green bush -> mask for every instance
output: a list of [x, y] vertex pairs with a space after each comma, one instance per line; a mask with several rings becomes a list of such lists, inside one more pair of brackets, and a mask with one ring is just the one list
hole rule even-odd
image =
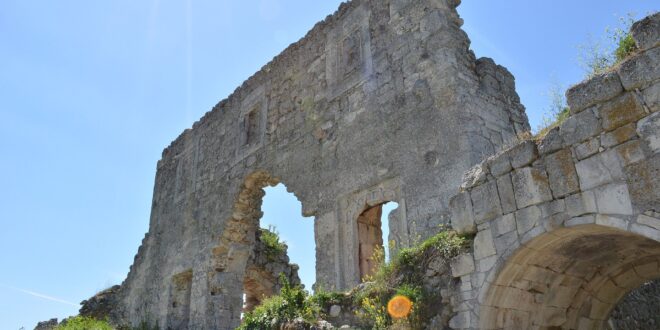
[[67, 319], [65, 323], [55, 327], [55, 330], [115, 330], [108, 322], [94, 319], [95, 318], [81, 316], [77, 316], [72, 318]]
[[264, 244], [266, 248], [266, 254], [269, 259], [273, 260], [279, 256], [286, 253], [287, 249], [286, 243], [280, 240], [279, 234], [274, 226], [268, 226], [270, 227], [267, 229], [260, 228], [260, 239]]
[[270, 329], [274, 330], [279, 329], [282, 324], [296, 319], [301, 318], [310, 324], [314, 323], [320, 314], [320, 307], [309, 297], [308, 293], [299, 286], [292, 287], [284, 275], [280, 273], [280, 281], [282, 285], [282, 289], [280, 295], [272, 296], [266, 299], [251, 312], [245, 313], [242, 324], [236, 330], [263, 330]]
[[[384, 259], [382, 250], [376, 252], [373, 257], [378, 266], [373, 275], [365, 278], [366, 282], [364, 288], [353, 293], [354, 303], [359, 307], [358, 316], [373, 329], [385, 329], [395, 324], [400, 324], [405, 327], [420, 328], [427, 317], [433, 313], [437, 305], [439, 294], [427, 292], [422, 287], [424, 272], [428, 267], [429, 262], [439, 257], [447, 261], [453, 259], [468, 247], [470, 240], [466, 237], [458, 235], [455, 231], [443, 230], [418, 245], [408, 248], [400, 249], [388, 264]], [[392, 319], [385, 309], [387, 304], [395, 295], [401, 295], [410, 299], [413, 303], [412, 313], [405, 319], [397, 320]]]

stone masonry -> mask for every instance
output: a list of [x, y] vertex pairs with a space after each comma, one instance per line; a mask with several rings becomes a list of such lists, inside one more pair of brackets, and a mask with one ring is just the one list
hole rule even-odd
[[[657, 297], [637, 291], [622, 304], [611, 321], [610, 313], [626, 294], [647, 283], [646, 292], [658, 286], [653, 280], [660, 277], [660, 13], [633, 24], [632, 33], [639, 50], [609, 72], [573, 86], [566, 94], [572, 116], [539, 141], [525, 141], [484, 161], [466, 173], [460, 193], [451, 199], [452, 225], [458, 232], [476, 234], [472, 251], [454, 260], [452, 270], [459, 283], [451, 295], [451, 302], [456, 312], [448, 325], [454, 329], [572, 329], [637, 328], [655, 321], [639, 317], [656, 314], [660, 305]], [[626, 310], [636, 310], [636, 314], [620, 315]]]
[[165, 149], [157, 166], [149, 231], [142, 242], [128, 276], [117, 293], [119, 322], [136, 325], [143, 321], [165, 327], [197, 329], [233, 329], [240, 321], [243, 295], [258, 226], [263, 188], [282, 182], [301, 201], [304, 216], [314, 216], [318, 284], [327, 289], [348, 289], [360, 283], [360, 261], [357, 218], [364, 210], [391, 201], [400, 205], [390, 217], [390, 231], [401, 248], [430, 235], [450, 221], [449, 199], [460, 182], [461, 174], [485, 157], [519, 141], [518, 135], [530, 129], [515, 89], [513, 75], [487, 58], [475, 59], [456, 9], [460, 0], [355, 0], [341, 5], [337, 12], [316, 25], [303, 39], [286, 49], [180, 136]]

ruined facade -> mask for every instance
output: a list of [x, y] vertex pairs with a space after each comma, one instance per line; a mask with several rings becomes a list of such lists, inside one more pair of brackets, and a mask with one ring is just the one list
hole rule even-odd
[[[233, 329], [239, 324], [245, 290], [255, 287], [257, 235], [264, 187], [282, 183], [301, 201], [304, 216], [314, 216], [317, 284], [329, 289], [348, 289], [358, 284], [371, 267], [368, 250], [381, 243], [371, 219], [383, 203], [396, 202], [400, 206], [389, 215], [390, 239], [405, 247], [438, 231], [439, 225], [450, 223], [461, 232], [476, 233], [474, 251], [455, 259], [452, 270], [460, 285], [444, 291], [454, 313], [448, 326], [455, 329], [516, 327], [525, 325], [598, 328], [613, 305], [630, 288], [657, 274], [660, 236], [658, 170], [658, 49], [655, 40], [639, 46], [646, 50], [614, 72], [578, 86], [569, 94], [573, 116], [538, 145], [530, 141], [517, 145], [520, 135], [530, 129], [515, 89], [513, 75], [487, 58], [475, 59], [456, 9], [460, 0], [352, 0], [277, 57], [171, 143], [158, 163], [149, 231], [142, 242], [128, 276], [116, 294], [118, 320], [135, 325], [145, 321], [164, 328]], [[606, 298], [583, 288], [611, 288]], [[566, 257], [577, 250], [588, 251], [578, 256], [580, 267]], [[462, 184], [463, 173], [492, 154], [498, 154], [469, 171]]]
[[317, 263], [317, 283], [327, 288], [346, 289], [360, 283], [360, 261], [357, 217], [367, 208], [393, 200], [400, 206], [391, 217], [390, 230], [399, 247], [435, 232], [438, 226], [449, 222], [448, 202], [464, 171], [485, 157], [518, 140], [516, 135], [529, 129], [525, 113], [516, 94], [512, 74], [489, 59], [475, 59], [455, 8], [459, 0], [356, 0], [346, 4], [259, 71], [165, 149], [157, 167], [150, 226], [120, 293], [125, 318], [134, 324], [146, 319], [166, 327], [172, 324], [174, 300], [179, 301], [177, 308], [185, 311], [190, 329], [231, 329], [238, 324], [242, 306], [243, 284], [261, 214], [262, 188], [281, 182], [301, 201], [304, 216], [314, 216]]

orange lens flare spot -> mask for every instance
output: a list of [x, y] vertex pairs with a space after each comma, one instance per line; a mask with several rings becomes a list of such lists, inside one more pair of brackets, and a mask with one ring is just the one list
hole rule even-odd
[[387, 305], [387, 310], [391, 317], [395, 318], [395, 319], [407, 317], [410, 313], [412, 309], [413, 304], [411, 300], [405, 296], [397, 295], [390, 300]]

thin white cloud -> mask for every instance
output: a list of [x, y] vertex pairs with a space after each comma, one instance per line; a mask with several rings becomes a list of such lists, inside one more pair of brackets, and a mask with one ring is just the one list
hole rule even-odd
[[58, 298], [43, 294], [28, 290], [10, 286], [0, 284], [0, 286], [29, 295], [39, 298], [59, 303], [73, 306], [77, 307], [80, 305], [69, 301]]

